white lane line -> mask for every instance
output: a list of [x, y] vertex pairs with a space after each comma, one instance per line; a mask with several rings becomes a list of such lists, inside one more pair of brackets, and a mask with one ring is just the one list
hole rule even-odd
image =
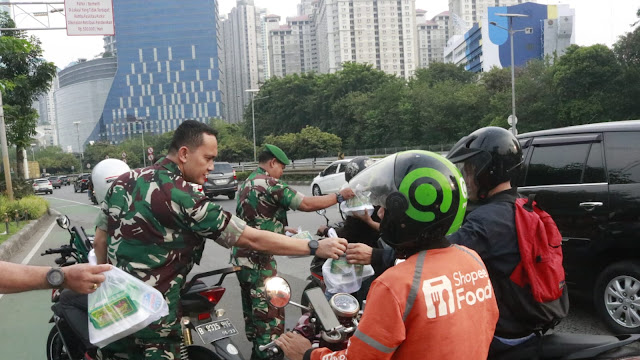
[[86, 206], [94, 207], [99, 209], [100, 207], [96, 205], [91, 205], [75, 201], [59, 198], [53, 197], [49, 197], [49, 198], [57, 200], [69, 202]]
[[[26, 265], [32, 258], [41, 246], [48, 236], [56, 223], [56, 221], [53, 221], [45, 233], [40, 239], [36, 245], [25, 258], [21, 263], [22, 265]], [[3, 294], [0, 294], [0, 300], [3, 296]]]

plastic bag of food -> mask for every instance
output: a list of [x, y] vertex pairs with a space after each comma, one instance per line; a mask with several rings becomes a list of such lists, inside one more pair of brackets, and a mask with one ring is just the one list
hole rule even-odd
[[374, 275], [374, 271], [371, 265], [348, 264], [345, 255], [336, 260], [332, 259], [327, 259], [323, 266], [323, 276], [326, 287], [326, 292], [331, 294], [342, 293], [352, 293], [358, 291], [362, 285], [362, 281], [370, 276]]
[[106, 279], [95, 292], [88, 295], [89, 336], [91, 343], [99, 347], [103, 347], [113, 342], [138, 331], [168, 314], [168, 306], [163, 296], [158, 290], [116, 267], [104, 273]]
[[371, 216], [373, 213], [374, 208], [370, 200], [370, 191], [363, 191], [362, 187], [359, 183], [354, 190], [356, 196], [350, 199], [343, 202], [340, 206], [341, 211], [347, 216], [358, 215], [364, 215], [365, 211]]

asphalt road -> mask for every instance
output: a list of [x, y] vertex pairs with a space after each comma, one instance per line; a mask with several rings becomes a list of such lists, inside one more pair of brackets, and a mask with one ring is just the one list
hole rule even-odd
[[[51, 326], [48, 322], [51, 316], [50, 305], [50, 291], [44, 290], [26, 293], [0, 296], [0, 346], [2, 359], [45, 359], [45, 344]], [[41, 195], [49, 201], [51, 208], [69, 216], [72, 224], [83, 226], [89, 234], [93, 232], [93, 222], [98, 211], [98, 207], [91, 204], [86, 193], [74, 193], [72, 185], [54, 190], [53, 195]], [[55, 264], [53, 256], [39, 256], [45, 249], [61, 245], [69, 241], [69, 235], [52, 221], [41, 228], [10, 261], [51, 266]], [[224, 309], [241, 334], [233, 338], [246, 359], [250, 358], [250, 345], [245, 337], [238, 283], [234, 276], [229, 276], [225, 280], [226, 291], [218, 307]], [[598, 334], [609, 334], [606, 328], [597, 320], [590, 305], [572, 300], [572, 306], [570, 314], [556, 330], [564, 332]], [[280, 276], [284, 277], [290, 283], [293, 293], [292, 299], [299, 300], [308, 275], [308, 266], [312, 257], [277, 257]], [[217, 269], [229, 266], [229, 251], [211, 241], [207, 245], [200, 265], [195, 267], [191, 274]], [[314, 213], [290, 212], [289, 217], [290, 224], [312, 232], [325, 222], [323, 217]], [[300, 310], [292, 306], [287, 306], [286, 328], [292, 328], [300, 315]], [[215, 199], [224, 209], [235, 213], [235, 200], [229, 200], [225, 197], [219, 197]], [[327, 210], [332, 223], [340, 218], [335, 206]], [[293, 186], [299, 191], [310, 194], [309, 186]], [[205, 279], [205, 281], [215, 281], [218, 279]], [[34, 253], [30, 255], [31, 249], [35, 249]]]

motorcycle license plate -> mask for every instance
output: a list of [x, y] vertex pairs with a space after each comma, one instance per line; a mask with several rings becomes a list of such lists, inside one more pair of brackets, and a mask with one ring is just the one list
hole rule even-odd
[[222, 180], [214, 180], [214, 183], [217, 185], [223, 185], [228, 183], [228, 180], [224, 179], [220, 179]]
[[211, 343], [220, 339], [232, 336], [238, 334], [238, 331], [230, 321], [229, 319], [223, 319], [214, 321], [204, 324], [196, 326], [195, 329], [201, 339], [205, 343]]

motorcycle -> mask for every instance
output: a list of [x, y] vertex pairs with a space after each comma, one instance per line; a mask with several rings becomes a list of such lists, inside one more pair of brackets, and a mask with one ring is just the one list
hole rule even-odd
[[[359, 319], [362, 314], [359, 302], [352, 295], [344, 293], [334, 294], [328, 302], [321, 288], [313, 288], [304, 291], [306, 297], [309, 301], [309, 307], [291, 301], [291, 288], [285, 279], [275, 276], [265, 280], [265, 295], [268, 302], [276, 308], [281, 308], [290, 304], [303, 310], [303, 314], [293, 330], [308, 339], [311, 343], [321, 347], [325, 347], [335, 351], [346, 349], [349, 339], [357, 328]], [[262, 351], [266, 351], [276, 354], [281, 351], [273, 341], [266, 345], [258, 347]]]
[[[232, 322], [224, 316], [226, 310], [216, 307], [226, 290], [221, 284], [227, 276], [240, 270], [240, 267], [230, 267], [197, 274], [185, 285], [181, 292], [180, 305], [183, 313], [180, 321], [183, 338], [181, 359], [204, 360], [242, 360], [243, 358], [232, 338], [239, 333]], [[54, 324], [47, 339], [47, 360], [82, 360], [95, 358], [99, 349], [89, 341], [87, 309], [87, 295], [78, 294], [70, 290], [53, 289], [51, 298], [53, 314], [49, 322]], [[61, 256], [54, 261], [62, 267], [77, 263], [88, 262], [88, 251], [92, 249], [90, 238], [84, 233], [84, 229], [75, 227], [69, 229], [70, 222], [67, 216], [60, 216], [58, 222], [59, 226], [68, 230], [72, 236], [70, 244], [46, 250], [42, 255], [58, 254]], [[201, 279], [220, 275], [218, 282], [212, 285], [207, 285]]]
[[98, 202], [95, 194], [95, 190], [91, 189], [90, 191], [89, 189], [89, 196], [90, 200], [94, 205], [98, 205]]

